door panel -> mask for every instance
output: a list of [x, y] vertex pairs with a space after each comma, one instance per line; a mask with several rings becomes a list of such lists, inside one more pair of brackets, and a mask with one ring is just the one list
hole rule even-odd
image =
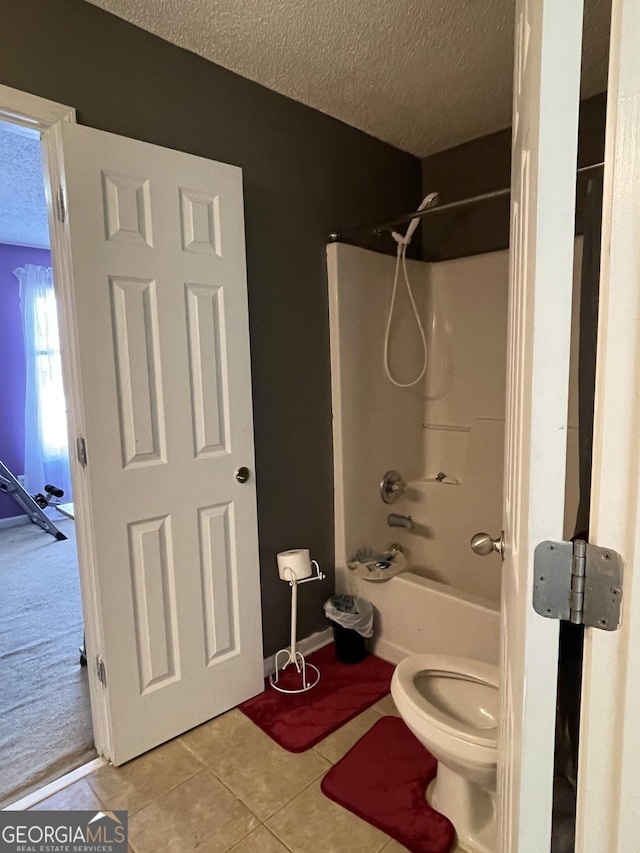
[[567, 427], [569, 354], [574, 242], [575, 181], [581, 52], [582, 4], [577, 0], [518, 0], [516, 7], [516, 34], [513, 133], [510, 294], [508, 340], [504, 518], [506, 548], [502, 582], [501, 721], [498, 779], [499, 849], [505, 853], [539, 852], [550, 848], [558, 641], [558, 624], [537, 615], [532, 608], [533, 552], [539, 541], [562, 538]]
[[75, 125], [62, 127], [77, 336], [88, 461], [84, 472], [90, 496], [88, 520], [99, 601], [100, 636], [91, 652], [104, 659], [110, 759], [117, 765], [257, 694], [263, 685], [255, 478], [242, 485], [234, 477], [238, 466], [254, 467], [241, 170], [237, 168]]

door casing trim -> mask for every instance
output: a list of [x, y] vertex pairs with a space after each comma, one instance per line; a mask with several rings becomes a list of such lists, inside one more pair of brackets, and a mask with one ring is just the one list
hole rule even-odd
[[89, 486], [89, 469], [80, 465], [75, 454], [76, 439], [85, 435], [83, 398], [75, 310], [71, 246], [68, 223], [58, 220], [55, 201], [58, 189], [65, 186], [64, 163], [62, 143], [62, 123], [76, 121], [76, 112], [74, 108], [0, 84], [0, 119], [40, 131], [51, 246], [51, 255], [58, 312], [61, 346], [63, 379], [66, 399], [71, 472], [76, 510], [75, 524], [77, 533], [79, 573], [86, 641], [91, 708], [95, 746], [99, 756], [110, 759], [111, 735], [105, 693], [93, 664], [102, 647], [101, 616], [99, 592], [97, 581], [95, 547]]

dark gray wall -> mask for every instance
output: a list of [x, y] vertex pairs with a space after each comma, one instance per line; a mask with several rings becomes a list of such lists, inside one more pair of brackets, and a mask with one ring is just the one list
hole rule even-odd
[[[423, 193], [439, 191], [442, 204], [510, 186], [511, 150], [511, 128], [503, 130], [423, 159]], [[471, 205], [455, 212], [433, 214], [426, 217], [423, 226], [423, 256], [425, 260], [443, 260], [507, 248], [509, 240], [509, 195], [502, 198]], [[606, 103], [606, 93], [581, 101], [579, 130], [578, 167], [603, 161]], [[583, 208], [586, 195], [587, 177], [583, 175], [578, 179], [577, 198], [576, 233], [582, 233]]]
[[[414, 209], [420, 199], [420, 161], [322, 114], [279, 95], [178, 48], [80, 0], [4, 0], [0, 5], [0, 82], [75, 107], [82, 124], [240, 166], [244, 171], [245, 205], [265, 655], [288, 643], [290, 587], [278, 580], [274, 554], [283, 549], [308, 546], [330, 578], [327, 582], [304, 587], [300, 593], [300, 637], [325, 627], [321, 604], [333, 589], [333, 487], [328, 314], [324, 235], [334, 229], [387, 218], [401, 211]], [[367, 233], [359, 243], [368, 244]]]

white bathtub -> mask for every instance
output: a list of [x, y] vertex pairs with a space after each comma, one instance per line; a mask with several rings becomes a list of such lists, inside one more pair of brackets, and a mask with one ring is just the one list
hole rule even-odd
[[495, 664], [499, 664], [500, 632], [500, 614], [498, 605], [462, 591], [408, 572], [384, 582], [370, 582], [354, 576], [347, 567], [336, 571], [338, 591], [357, 595], [371, 602], [376, 610], [375, 633], [373, 651], [384, 659], [396, 663], [411, 654], [431, 652], [473, 658]]

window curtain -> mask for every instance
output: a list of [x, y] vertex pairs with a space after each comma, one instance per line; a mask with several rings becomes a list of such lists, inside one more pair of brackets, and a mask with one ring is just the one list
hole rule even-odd
[[13, 271], [20, 283], [20, 296], [25, 346], [26, 374], [25, 419], [25, 489], [31, 494], [42, 492], [45, 484], [51, 484], [64, 490], [64, 501], [72, 501], [67, 434], [66, 408], [63, 389], [57, 317], [52, 268], [27, 264]]

